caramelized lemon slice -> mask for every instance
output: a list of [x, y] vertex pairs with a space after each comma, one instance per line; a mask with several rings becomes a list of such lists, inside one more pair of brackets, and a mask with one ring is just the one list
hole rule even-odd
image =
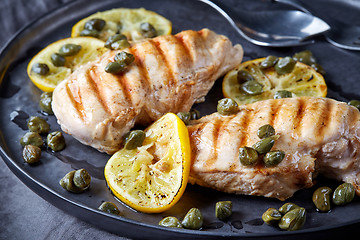
[[[320, 73], [316, 72], [316, 70], [309, 66], [300, 62], [296, 62], [294, 69], [290, 73], [278, 74], [273, 67], [265, 69], [261, 69], [260, 64], [266, 58], [261, 58], [241, 63], [238, 68], [227, 73], [223, 80], [222, 89], [225, 97], [234, 99], [239, 104], [245, 104], [267, 99], [272, 99], [277, 92], [281, 90], [291, 91], [293, 97], [302, 96], [325, 97], [327, 93], [327, 86], [323, 77]], [[246, 93], [242, 88], [237, 78], [237, 74], [239, 70], [244, 70], [249, 73], [250, 73], [254, 80], [261, 84], [262, 88], [262, 93], [253, 95]]]
[[154, 123], [145, 130], [146, 136], [142, 146], [132, 150], [128, 150], [124, 148], [115, 153], [109, 160], [105, 167], [104, 172], [107, 183], [114, 195], [126, 204], [136, 210], [147, 213], [155, 213], [162, 212], [172, 207], [181, 197], [187, 184], [190, 168], [190, 146], [188, 132], [186, 127], [182, 120], [173, 113], [168, 113]]

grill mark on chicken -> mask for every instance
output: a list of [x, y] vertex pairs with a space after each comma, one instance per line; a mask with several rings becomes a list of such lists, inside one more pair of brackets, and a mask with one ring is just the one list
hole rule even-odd
[[193, 55], [192, 55], [190, 50], [188, 44], [183, 37], [183, 35], [179, 34], [173, 36], [175, 37], [175, 38], [179, 43], [182, 47], [184, 51], [183, 51], [187, 58], [193, 63], [194, 61]]
[[241, 135], [242, 138], [241, 139], [239, 142], [239, 147], [243, 147], [246, 146], [249, 137], [248, 134], [246, 134], [249, 130], [249, 125], [253, 118], [254, 112], [255, 111], [249, 111], [245, 109], [240, 110], [245, 112], [239, 120], [239, 125], [241, 130], [244, 134]]
[[[325, 105], [323, 106], [319, 109], [321, 113], [319, 114], [319, 118], [317, 123], [314, 123], [318, 126], [317, 131], [315, 134], [315, 136], [322, 136], [326, 130], [326, 126], [328, 125], [331, 120], [331, 116], [333, 115], [333, 108], [335, 105], [330, 103], [329, 101], [325, 101]], [[317, 107], [320, 104], [316, 104]]]
[[[131, 89], [131, 84], [128, 83], [131, 81], [131, 80], [126, 77], [126, 74], [121, 74], [119, 75], [115, 75], [114, 77], [117, 81], [119, 84], [121, 89], [124, 94], [125, 98], [129, 104], [129, 106], [132, 106], [132, 99], [131, 94], [132, 96]], [[131, 67], [130, 65], [129, 67]]]
[[304, 100], [303, 99], [299, 99], [298, 104], [299, 104], [298, 109], [296, 113], [295, 115], [294, 113], [294, 123], [293, 128], [294, 132], [301, 133], [302, 127], [301, 123], [305, 115], [304, 113], [306, 109], [306, 104]]
[[69, 97], [71, 103], [76, 111], [78, 115], [81, 119], [82, 120], [86, 119], [85, 118], [83, 106], [81, 102], [81, 99], [79, 99], [79, 101], [76, 100], [71, 89], [70, 90], [69, 84], [66, 84], [65, 86], [66, 92]]
[[272, 125], [273, 125], [277, 122], [276, 121], [278, 118], [279, 113], [282, 107], [282, 105], [278, 103], [280, 102], [276, 102], [272, 105], [271, 106], [271, 116], [269, 120], [269, 124]]

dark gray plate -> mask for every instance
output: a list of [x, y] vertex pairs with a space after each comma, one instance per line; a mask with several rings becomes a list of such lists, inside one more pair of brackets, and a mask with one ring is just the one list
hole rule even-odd
[[[36, 88], [27, 77], [26, 68], [29, 61], [38, 51], [56, 40], [70, 36], [71, 26], [82, 18], [94, 12], [119, 7], [143, 7], [158, 12], [172, 21], [174, 33], [187, 29], [197, 30], [206, 27], [226, 35], [235, 43], [241, 43], [245, 50], [245, 60], [266, 56], [270, 54], [281, 56], [291, 55], [306, 48], [312, 51], [327, 72], [326, 77], [329, 89], [328, 96], [339, 100], [360, 99], [357, 81], [360, 71], [360, 53], [346, 51], [333, 47], [319, 38], [314, 45], [299, 48], [273, 49], [255, 46], [245, 41], [237, 35], [224, 18], [211, 8], [199, 1], [182, 0], [168, 1], [164, 0], [140, 1], [109, 1], [85, 0], [70, 3], [40, 18], [23, 29], [9, 42], [0, 55], [0, 136], [1, 156], [12, 171], [30, 188], [39, 195], [57, 207], [91, 224], [126, 237], [139, 238], [168, 239], [169, 237], [214, 239], [219, 237], [228, 238], [285, 238], [290, 235], [316, 237], [325, 234], [339, 235], [344, 231], [353, 230], [360, 226], [360, 202], [358, 197], [349, 205], [334, 208], [330, 213], [317, 213], [310, 199], [314, 188], [299, 191], [289, 200], [307, 208], [307, 221], [303, 230], [292, 232], [285, 232], [263, 224], [260, 216], [268, 207], [279, 207], [284, 203], [274, 199], [259, 197], [231, 195], [196, 186], [188, 186], [184, 195], [177, 205], [165, 213], [152, 215], [135, 212], [119, 202], [116, 203], [122, 212], [122, 216], [109, 215], [96, 209], [104, 201], [116, 201], [106, 186], [103, 174], [103, 168], [109, 156], [79, 143], [70, 136], [66, 134], [67, 148], [56, 155], [44, 150], [40, 165], [30, 166], [24, 163], [21, 156], [22, 149], [18, 141], [27, 130], [26, 121], [29, 116], [43, 116], [49, 121], [52, 130], [60, 130], [54, 116], [44, 116], [37, 105], [41, 91]], [[159, 227], [157, 223], [165, 216], [173, 215], [181, 219], [191, 207], [198, 207], [204, 215], [204, 229], [197, 231]], [[66, 192], [57, 183], [68, 171], [79, 168], [86, 168], [93, 177], [91, 188], [83, 194], [74, 194]], [[218, 80], [208, 96], [206, 102], [195, 107], [204, 115], [215, 111], [217, 101], [222, 98], [221, 87], [221, 80]], [[214, 205], [219, 200], [232, 200], [234, 211], [231, 218], [225, 222], [218, 221], [214, 215]], [[285, 8], [281, 5], [248, 1], [227, 1], [228, 6], [232, 5], [232, 12], [237, 9], [258, 10], [265, 8]], [[321, 184], [332, 186], [338, 184], [328, 180], [321, 179]], [[352, 12], [359, 13], [360, 6], [351, 6]]]

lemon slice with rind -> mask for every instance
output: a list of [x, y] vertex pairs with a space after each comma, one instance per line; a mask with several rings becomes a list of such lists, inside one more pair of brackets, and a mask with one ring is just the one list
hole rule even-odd
[[168, 113], [155, 122], [145, 130], [146, 136], [142, 146], [132, 150], [122, 149], [117, 152], [110, 158], [105, 167], [104, 172], [107, 183], [114, 195], [123, 202], [132, 208], [139, 211], [147, 213], [159, 213], [171, 208], [181, 197], [187, 184], [190, 168], [190, 143], [187, 128], [181, 119], [172, 113]]
[[[293, 95], [293, 97], [302, 96], [325, 97], [327, 93], [327, 86], [323, 77], [320, 73], [316, 72], [316, 70], [309, 66], [300, 62], [296, 62], [294, 69], [290, 73], [282, 74], [278, 74], [273, 67], [265, 69], [260, 68], [261, 62], [266, 59], [264, 58], [257, 59], [241, 63], [236, 69], [231, 71], [224, 76], [222, 87], [224, 96], [233, 99], [239, 104], [244, 104], [251, 103], [262, 100], [274, 98], [275, 93], [281, 90], [285, 90], [290, 91]], [[237, 72], [240, 70], [244, 70], [250, 73], [257, 82], [261, 84], [263, 88], [263, 93], [256, 95], [249, 95], [242, 90], [237, 78]]]
[[[75, 69], [84, 64], [90, 61], [94, 60], [99, 56], [109, 50], [104, 47], [104, 42], [100, 40], [94, 38], [88, 37], [78, 37], [76, 38], [67, 38], [59, 40], [49, 45], [42, 50], [36, 55], [32, 58], [27, 67], [27, 73], [32, 82], [41, 90], [47, 92], [52, 92], [59, 83], [70, 75]], [[59, 52], [60, 48], [67, 44], [73, 44], [81, 46], [80, 50], [73, 56], [65, 56], [65, 66], [55, 66], [51, 59], [52, 54]], [[37, 73], [33, 71], [33, 66], [39, 63], [46, 64], [48, 68], [48, 73], [42, 75]]]
[[169, 20], [158, 14], [152, 11], [147, 10], [143, 8], [136, 9], [120, 8], [109, 10], [93, 14], [83, 19], [78, 22], [73, 26], [71, 36], [74, 37], [78, 37], [83, 30], [86, 22], [92, 19], [103, 19], [106, 23], [102, 30], [99, 33], [98, 39], [105, 41], [111, 36], [119, 32], [127, 37], [129, 41], [139, 40], [144, 38], [141, 32], [140, 28], [140, 24], [145, 22], [149, 23], [156, 29], [157, 35], [162, 35], [171, 34], [172, 28], [172, 24]]

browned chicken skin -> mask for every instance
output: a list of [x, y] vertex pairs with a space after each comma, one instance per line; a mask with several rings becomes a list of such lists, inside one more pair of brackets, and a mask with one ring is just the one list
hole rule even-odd
[[[236, 114], [228, 116], [223, 116], [217, 113], [206, 116], [188, 126], [192, 151], [192, 166], [190, 176], [190, 182], [223, 191], [232, 193], [272, 197], [284, 200], [292, 196], [296, 190], [313, 186], [313, 178], [319, 173], [328, 177], [353, 184], [358, 195], [360, 195], [360, 114], [357, 109], [344, 103], [325, 98], [301, 97], [299, 98], [291, 98], [267, 100], [247, 105], [240, 106], [240, 111]], [[245, 146], [251, 146], [260, 139], [257, 136], [257, 129], [264, 124], [269, 124], [273, 125], [279, 138], [272, 149], [283, 150], [286, 154], [284, 160], [278, 165], [274, 167], [266, 167], [260, 163], [253, 167], [243, 166], [239, 160], [239, 148]]]

